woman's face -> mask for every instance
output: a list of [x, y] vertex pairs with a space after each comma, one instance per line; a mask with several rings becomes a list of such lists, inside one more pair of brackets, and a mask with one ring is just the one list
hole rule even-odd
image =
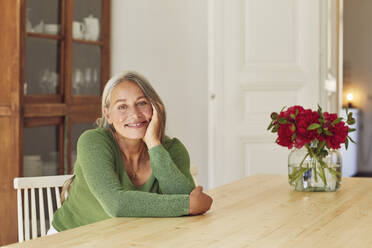
[[116, 131], [121, 137], [132, 139], [142, 139], [146, 133], [147, 127], [152, 117], [152, 106], [150, 101], [145, 96], [137, 84], [129, 81], [125, 81], [116, 85], [111, 94], [109, 109], [105, 109], [105, 114], [109, 124], [113, 124]]

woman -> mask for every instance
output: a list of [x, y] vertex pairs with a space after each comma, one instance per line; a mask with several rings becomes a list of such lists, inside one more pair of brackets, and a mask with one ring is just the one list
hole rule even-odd
[[102, 117], [97, 120], [98, 128], [84, 132], [80, 137], [77, 144], [78, 150], [74, 171], [75, 176], [71, 186], [69, 196], [63, 204], [61, 208], [56, 211], [49, 234], [106, 219], [112, 217], [165, 217], [202, 214], [209, 210], [212, 203], [212, 198], [202, 192], [202, 186], [196, 188], [189, 170], [190, 162], [188, 152], [182, 143], [176, 138], [171, 139], [165, 136], [165, 112], [163, 104], [160, 98], [145, 78], [137, 73], [133, 72], [125, 72], [110, 79], [104, 89], [102, 99]]

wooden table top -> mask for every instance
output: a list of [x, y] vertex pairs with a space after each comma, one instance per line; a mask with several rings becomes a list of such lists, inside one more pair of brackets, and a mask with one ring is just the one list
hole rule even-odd
[[289, 186], [286, 176], [272, 175], [256, 175], [207, 191], [215, 199], [211, 210], [206, 215], [171, 218], [114, 218], [18, 244], [13, 244], [8, 247], [141, 247], [268, 247], [272, 248], [279, 247], [287, 248], [296, 247], [372, 247], [372, 179], [366, 178], [344, 178], [342, 187], [336, 192], [305, 193], [292, 191]]

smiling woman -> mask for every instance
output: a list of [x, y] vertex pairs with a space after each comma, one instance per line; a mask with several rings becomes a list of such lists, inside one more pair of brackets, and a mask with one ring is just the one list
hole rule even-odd
[[202, 187], [196, 187], [190, 173], [190, 159], [186, 148], [178, 139], [165, 136], [165, 109], [161, 99], [146, 79], [141, 75], [135, 72], [125, 72], [110, 79], [105, 87], [102, 98], [102, 117], [97, 120], [98, 128], [89, 130], [82, 134], [78, 141], [77, 160], [74, 167], [75, 177], [71, 184], [64, 188], [70, 188], [69, 196], [64, 202], [61, 208], [56, 211], [49, 234], [106, 219], [112, 217], [169, 217], [202, 214], [209, 210], [213, 199], [203, 192]]

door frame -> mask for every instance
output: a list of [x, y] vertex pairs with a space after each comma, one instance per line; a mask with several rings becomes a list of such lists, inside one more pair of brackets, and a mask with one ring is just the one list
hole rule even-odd
[[[320, 104], [327, 111], [341, 114], [343, 98], [343, 0], [329, 0], [320, 2], [320, 48], [321, 51], [320, 56], [320, 80], [322, 87], [320, 87]], [[327, 79], [330, 79], [329, 74], [335, 79], [334, 86], [331, 82], [331, 87], [327, 86]], [[332, 91], [329, 91], [330, 87]]]

